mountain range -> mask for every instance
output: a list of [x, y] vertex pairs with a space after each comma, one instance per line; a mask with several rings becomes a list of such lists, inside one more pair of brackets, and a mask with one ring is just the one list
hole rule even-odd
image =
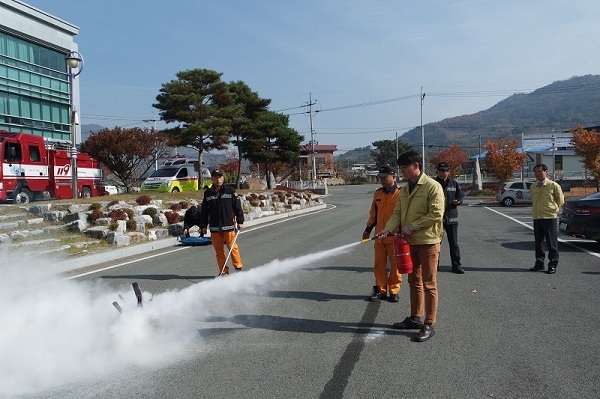
[[[527, 136], [567, 131], [581, 124], [585, 127], [600, 125], [600, 75], [586, 75], [555, 82], [529, 93], [516, 93], [485, 110], [472, 114], [453, 117], [424, 125], [425, 142], [428, 147], [441, 149], [453, 144], [460, 146], [469, 154], [477, 153], [479, 138], [483, 148], [486, 139], [513, 137], [520, 141], [521, 134]], [[342, 161], [366, 163], [372, 162], [368, 148], [360, 148], [337, 156], [335, 161]], [[418, 149], [421, 147], [421, 127], [418, 126], [404, 133], [398, 138]]]

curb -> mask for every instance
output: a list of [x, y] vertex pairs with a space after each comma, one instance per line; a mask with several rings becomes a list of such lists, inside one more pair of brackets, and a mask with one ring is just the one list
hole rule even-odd
[[[117, 260], [146, 253], [171, 247], [176, 247], [180, 246], [176, 236], [126, 247], [122, 247], [90, 255], [73, 258], [73, 257], [58, 259], [54, 268], [54, 272], [60, 273], [91, 266], [106, 262], [112, 260]], [[313, 212], [327, 208], [325, 203], [312, 207], [283, 213], [250, 220], [244, 222], [244, 228], [250, 227]]]

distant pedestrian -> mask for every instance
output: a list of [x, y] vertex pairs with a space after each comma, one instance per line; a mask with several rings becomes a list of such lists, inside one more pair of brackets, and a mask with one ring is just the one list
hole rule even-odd
[[564, 203], [564, 196], [561, 188], [559, 184], [547, 178], [547, 173], [548, 167], [544, 164], [537, 164], [534, 168], [534, 173], [537, 183], [532, 184], [530, 191], [533, 204], [532, 209], [535, 246], [535, 265], [529, 270], [534, 271], [544, 271], [545, 252], [543, 246], [543, 241], [545, 241], [548, 251], [548, 267], [547, 274], [555, 274], [559, 258], [557, 231], [557, 219], [560, 208]]
[[[443, 235], [443, 217], [445, 200], [441, 185], [424, 173], [421, 155], [415, 151], [409, 151], [400, 155], [397, 162], [404, 179], [409, 183], [401, 188], [399, 198], [393, 213], [383, 230], [375, 235], [384, 238], [400, 226], [400, 233], [406, 238], [410, 245], [411, 258], [413, 263], [413, 272], [408, 275], [408, 280], [410, 288], [410, 298], [411, 316], [405, 318], [402, 322], [394, 323], [393, 327], [399, 329], [420, 329], [415, 339], [420, 342], [426, 341], [434, 335], [433, 325], [436, 320], [438, 305], [437, 276], [437, 267], [440, 245]], [[420, 319], [425, 312], [424, 324]]]
[[457, 207], [462, 204], [465, 195], [462, 191], [458, 182], [451, 177], [450, 171], [450, 167], [448, 163], [443, 162], [437, 164], [437, 176], [435, 180], [441, 184], [445, 195], [445, 207], [443, 221], [444, 232], [446, 233], [450, 250], [451, 264], [452, 265], [451, 272], [458, 274], [464, 274], [464, 270], [461, 263], [460, 249], [458, 243], [458, 211]]
[[207, 233], [207, 226], [209, 227], [212, 243], [216, 253], [216, 257], [219, 270], [219, 274], [229, 274], [229, 267], [225, 265], [226, 257], [224, 249], [224, 244], [231, 252], [231, 257], [235, 270], [241, 270], [243, 266], [237, 243], [235, 241], [236, 231], [242, 230], [244, 221], [244, 216], [240, 200], [237, 196], [234, 188], [224, 185], [223, 171], [220, 169], [213, 169], [211, 175], [212, 187], [205, 189], [200, 212], [200, 227], [203, 234]]
[[[398, 296], [402, 280], [402, 276], [399, 272], [396, 266], [394, 247], [394, 237], [386, 237], [388, 238], [374, 240], [374, 265], [373, 270], [375, 278], [375, 284], [368, 300], [375, 301], [382, 299], [387, 299], [391, 302], [398, 302]], [[379, 170], [378, 176], [382, 187], [378, 188], [374, 193], [369, 213], [367, 224], [362, 236], [363, 239], [368, 239], [374, 227], [378, 231], [383, 229], [394, 210], [397, 202], [400, 191], [400, 187], [396, 183], [395, 169], [390, 166], [382, 166]], [[387, 267], [388, 259], [390, 264], [390, 271], [388, 275]], [[389, 288], [389, 298], [387, 294]], [[393, 232], [397, 233], [398, 229]]]

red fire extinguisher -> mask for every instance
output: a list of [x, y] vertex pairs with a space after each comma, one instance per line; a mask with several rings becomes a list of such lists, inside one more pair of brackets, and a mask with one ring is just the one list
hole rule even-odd
[[413, 267], [412, 261], [410, 253], [410, 248], [407, 240], [403, 237], [397, 237], [394, 242], [394, 247], [397, 269], [401, 274], [408, 274], [412, 273]]

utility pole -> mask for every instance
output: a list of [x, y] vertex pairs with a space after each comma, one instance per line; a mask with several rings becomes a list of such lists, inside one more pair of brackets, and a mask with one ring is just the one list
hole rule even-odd
[[315, 142], [313, 124], [313, 115], [312, 106], [316, 104], [312, 102], [312, 96], [309, 92], [309, 102], [308, 104], [309, 108], [310, 124], [311, 142], [310, 140], [311, 148], [311, 158], [312, 164], [311, 179], [311, 183], [313, 189], [315, 187], [316, 175], [316, 171], [315, 148]]
[[422, 164], [423, 170], [424, 172], [426, 168], [425, 153], [424, 133], [423, 116], [423, 107], [424, 103], [425, 93], [423, 93], [423, 86], [421, 86], [421, 92], [420, 96], [421, 100], [421, 129], [422, 149]]
[[[157, 120], [155, 119], [145, 119], [144, 122], [148, 123], [153, 122], [153, 132], [156, 132], [156, 124]], [[158, 168], [158, 158], [156, 153], [155, 156], [155, 172]]]
[[[398, 133], [396, 131], [395, 137], [396, 135], [396, 160], [398, 159], [399, 155], [398, 137]], [[396, 175], [399, 176], [399, 167], [396, 163]]]
[[[524, 144], [524, 134], [522, 131], [521, 136], [521, 153], [523, 154], [525, 153]], [[522, 164], [521, 167], [521, 181], [524, 181], [524, 172], [525, 164]], [[526, 162], [526, 158], [525, 159], [524, 157], [523, 162]]]

